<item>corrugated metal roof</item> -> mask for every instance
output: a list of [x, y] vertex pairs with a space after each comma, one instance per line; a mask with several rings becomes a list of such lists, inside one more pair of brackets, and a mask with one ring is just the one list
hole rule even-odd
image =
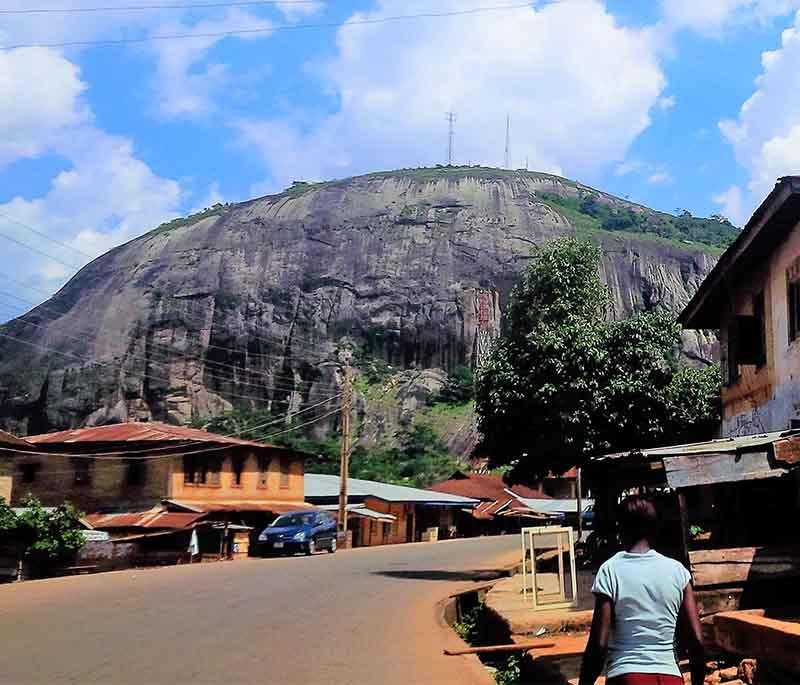
[[435, 492], [451, 494], [481, 500], [494, 500], [506, 498], [509, 491], [515, 496], [548, 498], [545, 494], [539, 490], [521, 485], [510, 486], [505, 483], [501, 475], [479, 474], [459, 472], [447, 480], [432, 485], [428, 489]]
[[16, 436], [4, 431], [0, 430], [0, 445], [7, 445], [23, 447], [32, 447], [29, 443], [22, 439]]
[[[395, 516], [390, 514], [373, 510], [367, 507], [361, 502], [356, 504], [348, 504], [346, 507], [347, 512], [356, 515], [360, 515], [367, 518], [392, 522], [397, 520]], [[328, 505], [322, 505], [318, 506], [319, 509], [332, 512], [338, 515], [338, 504], [330, 504]]]
[[86, 516], [86, 520], [96, 529], [142, 528], [147, 529], [180, 529], [187, 528], [206, 517], [206, 513], [192, 513], [168, 512], [159, 510], [133, 513], [91, 514]]
[[284, 513], [292, 511], [317, 509], [313, 505], [305, 502], [277, 500], [256, 500], [250, 501], [228, 500], [222, 501], [168, 500], [167, 504], [195, 511], [207, 513], [226, 512], [261, 512]]
[[779, 431], [718, 439], [702, 442], [660, 447], [601, 455], [591, 459], [595, 462], [613, 459], [636, 458], [653, 459], [674, 456], [711, 454], [736, 452], [742, 450], [748, 450], [773, 443], [783, 438], [795, 436], [800, 436], [800, 429], [784, 431]]
[[123, 423], [67, 430], [51, 433], [30, 436], [25, 439], [32, 444], [135, 442], [177, 442], [226, 444], [250, 446], [263, 448], [276, 446], [265, 443], [239, 439], [183, 426], [178, 426], [157, 422], [129, 422]]
[[[577, 499], [551, 499], [519, 498], [522, 503], [528, 508], [536, 512], [544, 514], [576, 514], [577, 510]], [[589, 511], [594, 505], [594, 501], [590, 499], [582, 499], [582, 508], [583, 512]]]
[[[479, 500], [405, 486], [394, 485], [367, 480], [352, 478], [348, 478], [348, 495], [356, 497], [371, 496], [384, 501], [395, 502], [407, 502], [448, 506], [464, 506], [477, 504]], [[335, 475], [305, 473], [305, 499], [334, 497], [339, 495], [340, 481], [339, 476]]]

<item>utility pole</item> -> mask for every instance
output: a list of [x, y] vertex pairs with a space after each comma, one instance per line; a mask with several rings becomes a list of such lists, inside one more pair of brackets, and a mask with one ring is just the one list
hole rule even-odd
[[346, 547], [347, 539], [347, 492], [349, 465], [349, 458], [351, 446], [350, 422], [352, 395], [352, 382], [351, 371], [348, 360], [344, 367], [344, 375], [343, 390], [341, 400], [341, 440], [340, 463], [340, 482], [338, 528], [338, 536], [342, 547]]
[[456, 114], [453, 112], [446, 112], [446, 119], [448, 122], [448, 166], [452, 166], [453, 158], [453, 150], [454, 128], [454, 123], [456, 119]]
[[583, 507], [582, 494], [582, 479], [581, 468], [579, 465], [576, 470], [576, 483], [577, 489], [576, 494], [577, 522], [577, 529], [578, 541], [581, 541], [583, 530], [583, 520], [582, 511]]
[[505, 145], [505, 151], [504, 166], [506, 169], [510, 169], [510, 151], [509, 147], [510, 139], [510, 114], [507, 114], [506, 130]]

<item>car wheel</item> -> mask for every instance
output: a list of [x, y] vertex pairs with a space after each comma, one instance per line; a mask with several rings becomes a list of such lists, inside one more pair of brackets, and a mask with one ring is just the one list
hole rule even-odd
[[329, 553], [335, 553], [337, 549], [337, 540], [335, 536], [331, 541], [329, 548]]
[[308, 543], [306, 554], [311, 555], [315, 553], [316, 551], [316, 545], [314, 539], [310, 539]]

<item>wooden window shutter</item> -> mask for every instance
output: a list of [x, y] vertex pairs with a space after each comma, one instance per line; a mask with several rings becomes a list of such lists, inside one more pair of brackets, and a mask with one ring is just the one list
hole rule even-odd
[[762, 319], [752, 315], [736, 315], [736, 362], [740, 365], [761, 365], [763, 361], [763, 350]]

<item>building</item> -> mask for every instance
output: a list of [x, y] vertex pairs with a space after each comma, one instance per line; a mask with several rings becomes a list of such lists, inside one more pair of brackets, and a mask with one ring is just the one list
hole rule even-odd
[[[455, 529], [457, 513], [462, 509], [469, 509], [480, 504], [476, 499], [409, 487], [353, 478], [348, 478], [348, 528], [352, 535], [352, 546], [364, 546], [410, 542], [447, 536]], [[335, 510], [339, 498], [340, 476], [308, 473], [305, 477], [305, 501], [311, 504]]]
[[260, 525], [269, 522], [277, 513], [305, 507], [303, 499], [304, 455], [289, 449], [174, 425], [136, 422], [70, 430], [28, 437], [32, 449], [4, 457], [6, 468], [14, 470], [9, 501], [17, 504], [28, 493], [34, 494], [46, 505], [56, 505], [68, 501], [84, 512], [94, 514], [126, 513], [139, 514], [155, 508], [191, 514], [207, 514], [209, 518], [240, 524]]
[[542, 489], [536, 489], [520, 485], [510, 486], [505, 483], [501, 475], [457, 471], [448, 479], [432, 485], [428, 489], [434, 492], [460, 496], [478, 500], [480, 504], [470, 509], [463, 509], [457, 512], [455, 525], [460, 536], [472, 536], [518, 532], [523, 525], [541, 525], [549, 518], [534, 511], [522, 501], [523, 497], [536, 498], [540, 500], [549, 499]]
[[735, 436], [790, 429], [800, 418], [800, 227], [800, 176], [780, 178], [773, 190], [754, 213], [735, 242], [727, 249], [682, 313], [679, 319], [686, 329], [718, 329], [720, 333], [720, 354], [724, 378], [722, 393], [722, 436]]

